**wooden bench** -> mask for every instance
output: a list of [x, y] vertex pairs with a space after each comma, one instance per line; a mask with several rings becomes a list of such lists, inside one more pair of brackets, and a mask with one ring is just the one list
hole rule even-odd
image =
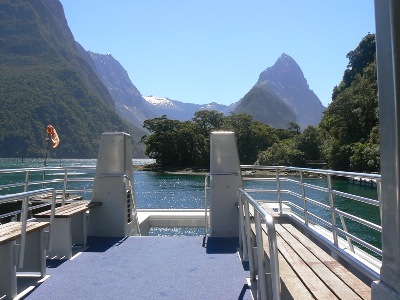
[[[338, 262], [290, 223], [276, 223], [275, 227], [277, 234], [278, 255], [281, 283], [281, 295], [282, 299], [371, 299], [371, 288]], [[269, 250], [267, 234], [263, 233], [263, 242], [267, 261]]]
[[[90, 209], [101, 205], [101, 202], [77, 201], [55, 208], [54, 222], [51, 225], [51, 233], [50, 237], [51, 249], [48, 254], [48, 258], [61, 258], [70, 259], [72, 256], [72, 245], [82, 245], [85, 249], [86, 245], [87, 237], [86, 212]], [[48, 220], [51, 216], [51, 209], [34, 215], [35, 218], [39, 221]]]
[[44, 229], [50, 226], [50, 222], [27, 222], [26, 231], [26, 237], [24, 259], [22, 268], [17, 267], [17, 260], [19, 248], [18, 244], [21, 238], [22, 222], [10, 222], [0, 225], [0, 300], [5, 295], [5, 299], [11, 299], [17, 296], [17, 272], [40, 273], [40, 277], [44, 277], [46, 274], [46, 260], [44, 240]]

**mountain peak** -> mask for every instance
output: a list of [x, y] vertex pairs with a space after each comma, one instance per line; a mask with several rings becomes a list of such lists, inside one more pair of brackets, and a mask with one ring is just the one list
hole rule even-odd
[[[251, 98], [252, 106], [258, 108], [258, 113], [262, 110], [260, 102], [266, 102], [269, 110], [274, 104], [280, 112], [287, 111], [282, 105], [278, 107], [279, 101], [288, 106], [295, 114], [296, 122], [303, 129], [310, 125], [315, 126], [320, 121], [324, 107], [319, 99], [309, 87], [306, 79], [300, 67], [292, 57], [283, 52], [274, 64], [266, 69], [260, 74], [257, 82], [251, 91], [244, 97]], [[285, 115], [291, 115], [287, 112], [285, 112]], [[241, 104], [238, 104], [239, 109]]]
[[291, 56], [285, 53], [282, 53], [280, 57], [278, 58], [277, 62], [283, 61], [284, 63], [285, 61], [288, 62], [297, 64]]
[[302, 71], [300, 67], [292, 57], [284, 53], [282, 53], [273, 66], [269, 67], [264, 71], [260, 74], [259, 79], [257, 83], [263, 85], [267, 81], [271, 80], [280, 82], [285, 81], [291, 83], [295, 82], [296, 84], [300, 83], [304, 85], [308, 86], [307, 82]]

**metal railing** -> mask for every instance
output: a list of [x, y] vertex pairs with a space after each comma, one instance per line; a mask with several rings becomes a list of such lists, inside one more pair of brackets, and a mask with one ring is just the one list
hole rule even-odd
[[0, 194], [4, 195], [9, 194], [17, 193], [46, 188], [53, 188], [57, 194], [57, 200], [60, 199], [62, 203], [72, 195], [82, 197], [91, 198], [95, 172], [95, 166], [82, 166], [80, 167], [59, 167], [6, 169], [0, 170]]
[[[239, 207], [240, 247], [243, 251], [242, 255], [244, 261], [249, 261], [250, 269], [250, 281], [257, 284], [257, 299], [280, 299], [280, 278], [278, 258], [277, 238], [274, 223], [272, 216], [265, 211], [256, 200], [255, 200], [246, 192], [242, 189], [238, 189]], [[269, 255], [269, 270], [267, 270], [263, 241], [263, 225], [265, 226], [265, 230], [268, 235]], [[255, 236], [255, 241], [251, 227], [253, 218], [254, 218]], [[270, 278], [266, 275], [267, 271], [271, 274]], [[250, 212], [250, 205], [253, 210]]]
[[[269, 172], [268, 176], [253, 178], [242, 178], [247, 181], [261, 182], [257, 184], [263, 188], [245, 188], [245, 191], [252, 194], [261, 193], [273, 194], [272, 198], [268, 200], [256, 200], [260, 202], [279, 202], [278, 214], [282, 214], [284, 205], [290, 206], [293, 215], [308, 227], [318, 224], [331, 232], [331, 240], [335, 246], [339, 247], [339, 237], [346, 241], [348, 250], [355, 252], [354, 242], [371, 252], [376, 256], [381, 257], [382, 253], [381, 247], [376, 246], [380, 241], [380, 237], [382, 230], [380, 223], [380, 175], [372, 174], [301, 168], [279, 166], [275, 167], [242, 165], [243, 170], [260, 170]], [[378, 200], [348, 193], [333, 188], [333, 178], [368, 180], [376, 182]], [[373, 207], [377, 208], [376, 216], [379, 220], [372, 221], [356, 215], [355, 211], [362, 212], [369, 209], [373, 211]], [[359, 232], [363, 231], [373, 235], [370, 229], [377, 233], [375, 245], [361, 237]], [[312, 179], [317, 177], [324, 180], [324, 185], [314, 184]], [[366, 205], [361, 210], [357, 207], [361, 205]], [[346, 223], [352, 222], [351, 227]], [[358, 232], [353, 232], [356, 227]], [[349, 210], [349, 206], [354, 208]]]
[[205, 188], [204, 191], [205, 195], [205, 199], [204, 210], [205, 208], [204, 215], [205, 213], [204, 222], [205, 232], [204, 236], [207, 237], [208, 235], [209, 224], [208, 220], [209, 210], [209, 199], [208, 195], [209, 187], [210, 174], [207, 174], [205, 178], [205, 182], [204, 184]]

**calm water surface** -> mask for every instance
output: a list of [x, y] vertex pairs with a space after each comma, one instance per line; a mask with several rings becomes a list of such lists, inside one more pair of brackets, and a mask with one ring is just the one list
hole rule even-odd
[[[146, 171], [133, 171], [135, 194], [138, 208], [155, 208], [159, 209], [180, 208], [204, 208], [204, 175], [177, 175]], [[339, 209], [368, 220], [376, 224], [380, 224], [379, 208], [335, 196], [335, 202]], [[377, 199], [377, 192], [375, 188], [360, 186], [356, 184], [348, 183], [344, 180], [333, 180], [333, 188], [336, 190], [369, 198]], [[3, 159], [0, 158], [0, 169], [28, 167], [43, 167], [44, 160], [42, 159]], [[365, 227], [353, 222], [347, 221], [347, 225], [353, 233], [354, 230], [358, 236], [380, 247], [380, 234], [371, 229]], [[49, 159], [46, 163], [49, 167], [68, 166], [96, 166], [96, 159], [72, 159], [66, 160]], [[321, 203], [329, 204], [328, 195], [324, 193], [310, 189], [305, 189], [306, 196], [313, 199], [318, 199]], [[276, 188], [275, 182], [258, 182], [244, 181], [245, 188], [257, 188], [272, 189]], [[324, 211], [320, 207], [310, 204], [308, 208], [310, 212], [317, 213], [325, 220], [331, 221], [331, 216], [329, 211]], [[277, 199], [277, 194], [251, 194], [255, 199], [264, 200]], [[326, 179], [316, 178], [305, 179], [307, 183], [327, 187]], [[300, 187], [291, 183], [282, 183], [281, 188], [294, 190], [300, 194]], [[301, 200], [287, 194], [283, 194], [283, 200], [288, 200], [302, 206]], [[133, 165], [143, 165], [151, 163], [153, 160], [133, 160]], [[170, 229], [173, 236], [178, 229]], [[338, 219], [339, 227], [341, 223]]]

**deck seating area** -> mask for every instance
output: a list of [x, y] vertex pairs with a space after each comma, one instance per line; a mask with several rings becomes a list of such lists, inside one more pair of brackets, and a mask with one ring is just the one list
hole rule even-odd
[[[47, 252], [49, 257], [65, 258], [70, 259], [72, 256], [72, 246], [78, 244], [85, 248], [87, 241], [87, 237], [86, 212], [94, 207], [102, 205], [100, 202], [80, 201], [75, 201], [55, 208], [54, 219], [51, 228], [51, 250]], [[34, 215], [35, 218], [40, 221], [45, 221], [51, 219], [51, 210], [46, 210], [48, 211], [41, 212]]]
[[[281, 283], [281, 299], [371, 299], [371, 289], [369, 285], [362, 281], [332, 257], [293, 225], [287, 222], [277, 222], [275, 225], [277, 235], [278, 255]], [[268, 235], [264, 232], [263, 243], [267, 260], [269, 251], [268, 240]]]
[[43, 231], [51, 224], [47, 222], [27, 222], [26, 227], [26, 247], [21, 249], [25, 250], [23, 263], [20, 267], [16, 254], [21, 250], [20, 244], [21, 240], [21, 235], [23, 231], [21, 222], [10, 222], [0, 225], [0, 295], [6, 295], [6, 297], [12, 298], [16, 296], [18, 288], [17, 279], [17, 272], [35, 273], [40, 277], [44, 277], [46, 273], [44, 241], [44, 236]]

